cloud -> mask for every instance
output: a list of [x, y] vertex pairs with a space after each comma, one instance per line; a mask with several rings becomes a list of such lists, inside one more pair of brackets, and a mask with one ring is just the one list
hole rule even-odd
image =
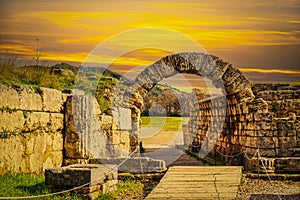
[[[167, 0], [163, 2], [156, 0], [150, 2], [146, 1], [122, 1], [118, 0], [108, 1], [69, 1], [61, 0], [58, 4], [49, 0], [41, 1], [12, 1], [1, 3], [0, 36], [3, 42], [2, 49], [8, 49], [13, 53], [26, 56], [33, 53], [35, 39], [39, 37], [43, 57], [48, 60], [68, 62], [83, 62], [96, 45], [114, 36], [123, 31], [135, 28], [152, 27], [161, 27], [179, 32], [208, 49], [218, 52], [222, 55], [231, 54], [230, 61], [234, 63], [241, 63], [240, 66], [252, 66], [242, 69], [244, 73], [252, 73], [268, 75], [279, 74], [289, 75], [298, 74], [297, 70], [290, 69], [299, 66], [299, 60], [295, 59], [295, 48], [285, 48], [281, 46], [300, 46], [300, 22], [299, 13], [300, 3], [296, 0], [254, 0], [250, 2], [239, 0], [224, 1], [218, 0], [205, 1], [191, 0], [186, 1], [176, 0]], [[116, 51], [145, 47], [160, 47], [168, 52], [193, 51], [193, 42], [189, 43], [184, 37], [178, 37], [174, 34], [165, 34], [161, 32], [140, 32], [132, 37], [115, 39], [111, 42], [109, 47], [105, 48], [105, 53], [102, 57], [96, 54], [86, 60], [102, 64], [112, 63], [117, 66], [133, 66], [146, 65], [167, 54], [163, 52], [145, 52], [148, 50], [142, 50], [123, 55], [117, 59], [112, 56]], [[251, 55], [257, 55], [250, 59], [248, 55], [241, 58], [239, 51], [244, 51], [246, 55], [251, 50]], [[268, 51], [254, 51], [255, 47], [259, 48], [270, 46]], [[283, 59], [286, 63], [277, 59], [282, 57], [287, 54]], [[272, 49], [278, 49], [275, 54]], [[119, 67], [120, 72], [125, 70]]]
[[292, 70], [275, 69], [267, 69], [251, 68], [240, 68], [238, 69], [242, 72], [248, 73], [251, 72], [262, 73], [266, 74], [271, 73], [288, 74], [295, 75], [300, 75], [300, 71]]
[[295, 19], [287, 20], [284, 19], [266, 18], [250, 17], [245, 18], [248, 20], [256, 21], [269, 22], [281, 22], [293, 24], [300, 24], [300, 20]]

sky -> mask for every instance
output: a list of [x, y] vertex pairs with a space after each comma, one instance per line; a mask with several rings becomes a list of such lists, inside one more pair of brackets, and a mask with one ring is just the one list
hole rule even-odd
[[[98, 60], [98, 65], [109, 65], [119, 73], [129, 73], [133, 70], [137, 73], [143, 69], [138, 67], [149, 65], [165, 55], [176, 52], [194, 50], [187, 41], [192, 41], [198, 44], [205, 52], [215, 55], [239, 68], [248, 79], [254, 82], [280, 82], [300, 80], [300, 0], [253, 0], [249, 1], [239, 0], [184, 0], [154, 0], [150, 1], [142, 0], [116, 0], [104, 1], [100, 0], [90, 1], [46, 0], [42, 1], [32, 0], [0, 0], [0, 52], [17, 55], [19, 65], [31, 62], [37, 49], [41, 54], [40, 62], [51, 64], [64, 62], [79, 66], [83, 63], [87, 64], [91, 57], [91, 53], [98, 46], [114, 38], [115, 43], [110, 43], [109, 49], [102, 49], [101, 53], [108, 53], [105, 58]], [[143, 30], [150, 27], [160, 29], [162, 33], [143, 32], [139, 33], [131, 30]], [[120, 47], [124, 50], [117, 58], [113, 57]], [[123, 33], [134, 32], [127, 38]], [[158, 46], [152, 45], [154, 40]], [[140, 38], [144, 39], [142, 44]]]

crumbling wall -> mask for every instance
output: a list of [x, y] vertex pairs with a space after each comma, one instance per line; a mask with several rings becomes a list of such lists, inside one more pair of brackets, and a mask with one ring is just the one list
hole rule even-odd
[[8, 172], [15, 173], [23, 172], [28, 173], [41, 173], [47, 168], [51, 168], [61, 166], [63, 159], [63, 136], [62, 132], [64, 128], [63, 122], [64, 116], [63, 111], [63, 107], [66, 96], [61, 91], [45, 88], [36, 88], [25, 86], [10, 86], [0, 85], [0, 153], [0, 175]]
[[34, 88], [30, 86], [10, 86], [0, 85], [0, 174], [11, 173], [42, 173], [45, 169], [58, 167], [75, 163], [87, 163], [88, 159], [95, 158], [124, 157], [130, 150], [130, 139], [129, 141], [131, 126], [130, 109], [120, 108], [113, 110], [111, 115], [102, 114], [94, 97], [83, 95], [65, 94], [57, 90], [46, 88]]
[[[185, 142], [190, 142], [192, 150], [196, 152], [207, 149], [225, 160], [227, 164], [234, 165], [244, 164], [247, 170], [257, 171], [264, 167], [271, 171], [284, 172], [295, 172], [300, 171], [299, 155], [300, 143], [300, 126], [298, 118], [299, 106], [299, 99], [292, 98], [298, 98], [299, 90], [281, 90], [277, 91], [261, 91], [256, 93], [258, 97], [251, 101], [240, 102], [234, 95], [228, 95], [226, 99], [226, 107], [224, 110], [224, 104], [220, 103], [225, 99], [210, 99], [199, 102], [199, 109], [191, 113], [191, 117], [188, 125], [184, 129]], [[277, 110], [283, 118], [278, 118], [278, 113], [271, 111], [270, 106], [273, 106], [274, 101], [271, 101], [273, 94], [279, 97], [273, 99], [279, 99], [290, 100], [291, 104], [285, 105], [284, 109]], [[220, 117], [224, 120], [223, 127], [218, 127]], [[294, 116], [289, 114], [294, 111]], [[289, 162], [285, 161], [288, 156]], [[261, 84], [259, 88], [263, 88]]]
[[252, 87], [253, 92], [257, 98], [263, 98], [266, 102], [268, 105], [268, 111], [274, 113], [276, 118], [280, 118], [289, 117], [291, 113], [295, 113], [295, 116], [300, 116], [300, 85], [280, 84], [254, 84]]
[[100, 158], [124, 157], [127, 156], [130, 150], [129, 130], [131, 129], [130, 109], [121, 109], [112, 111], [113, 115], [100, 114], [100, 109], [95, 97], [84, 95], [74, 95], [68, 97], [66, 105], [66, 112], [65, 117], [66, 129], [64, 141], [64, 150], [65, 154], [64, 165], [79, 163], [88, 163], [89, 159]]

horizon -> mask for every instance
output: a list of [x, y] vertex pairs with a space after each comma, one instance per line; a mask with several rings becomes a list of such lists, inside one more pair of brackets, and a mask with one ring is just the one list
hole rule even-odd
[[[256, 0], [250, 3], [246, 3], [241, 0], [233, 0], [229, 2], [224, 2], [219, 0], [207, 1], [197, 1], [193, 0], [185, 1], [167, 1], [162, 3], [158, 1], [142, 2], [134, 0], [127, 2], [116, 0], [109, 2], [90, 1], [86, 2], [76, 1], [25, 1], [14, 0], [5, 2], [1, 0], [0, 39], [2, 57], [6, 53], [18, 56], [18, 65], [24, 65], [31, 62], [37, 51], [41, 53], [40, 60], [52, 65], [56, 63], [66, 63], [77, 66], [82, 65], [93, 50], [98, 45], [121, 33], [138, 28], [156, 27], [171, 30], [179, 33], [198, 43], [208, 53], [216, 56], [238, 68], [251, 82], [292, 82], [300, 80], [300, 2], [292, 0], [284, 1]], [[116, 59], [108, 56], [103, 60], [99, 61], [98, 66], [109, 65], [116, 72], [120, 74], [127, 74], [133, 69], [134, 73], [139, 73], [142, 69], [170, 52], [163, 50], [154, 50], [148, 48], [122, 55]], [[161, 46], [177, 50], [181, 47], [184, 51], [190, 47], [184, 40], [178, 40], [178, 37], [157, 34], [153, 36]], [[141, 41], [135, 41], [129, 38], [126, 42], [111, 45], [107, 52], [114, 52], [116, 47], [127, 47], [140, 45]], [[152, 35], [142, 34], [144, 40], [150, 40]], [[168, 43], [172, 38], [174, 42]]]

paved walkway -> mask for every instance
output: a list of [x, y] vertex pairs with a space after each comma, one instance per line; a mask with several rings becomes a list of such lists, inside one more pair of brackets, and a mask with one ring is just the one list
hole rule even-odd
[[202, 161], [197, 160], [189, 155], [188, 155], [185, 153], [183, 153], [180, 157], [169, 165], [168, 165], [169, 167], [176, 166], [205, 166], [208, 165], [201, 162]]
[[195, 199], [199, 200], [218, 199], [235, 199], [240, 183], [242, 172], [242, 168], [234, 166], [218, 166], [214, 167], [208, 166], [176, 166], [168, 168], [169, 169], [160, 182], [153, 190], [145, 199], [147, 200], [162, 199]]

